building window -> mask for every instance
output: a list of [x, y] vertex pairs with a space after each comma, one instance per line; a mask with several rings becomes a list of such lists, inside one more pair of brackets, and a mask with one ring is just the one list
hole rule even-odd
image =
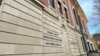
[[78, 18], [80, 29], [80, 33], [83, 29], [83, 26], [82, 21], [79, 15], [78, 14]]
[[55, 5], [54, 1], [56, 0], [49, 0], [50, 6], [54, 8], [55, 8]]
[[63, 0], [63, 3], [66, 4], [65, 0]]
[[73, 11], [76, 21], [77, 26], [78, 24], [79, 23], [77, 18], [77, 14], [74, 8]]
[[99, 51], [100, 50], [100, 46], [98, 46]]
[[2, 0], [0, 0], [0, 6], [2, 4]]
[[60, 2], [58, 2], [58, 9], [61, 14], [62, 14], [62, 7]]
[[68, 23], [69, 23], [68, 15], [67, 10], [68, 9], [64, 8], [64, 13]]
[[86, 31], [86, 27], [84, 21], [82, 21], [85, 32]]

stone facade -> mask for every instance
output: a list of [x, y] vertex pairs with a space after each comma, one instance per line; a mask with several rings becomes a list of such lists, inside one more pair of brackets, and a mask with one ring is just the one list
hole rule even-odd
[[[82, 36], [80, 32], [76, 30], [75, 25], [76, 27], [74, 16], [72, 15], [71, 8], [73, 8], [73, 6], [69, 7], [71, 6], [67, 7], [70, 8], [67, 10], [70, 10], [68, 14], [71, 14], [69, 15], [70, 21], [70, 23], [67, 23], [62, 15], [58, 15], [57, 8], [55, 12], [53, 9], [49, 8], [48, 9], [48, 5], [46, 6], [38, 0], [3, 0], [1, 5], [0, 12], [0, 56], [77, 56], [84, 55], [86, 54], [83, 48], [82, 42], [81, 39]], [[72, 4], [70, 0], [67, 0], [68, 5], [70, 5]], [[47, 1], [43, 0], [45, 1], [44, 3]], [[63, 0], [59, 0], [61, 1]]]

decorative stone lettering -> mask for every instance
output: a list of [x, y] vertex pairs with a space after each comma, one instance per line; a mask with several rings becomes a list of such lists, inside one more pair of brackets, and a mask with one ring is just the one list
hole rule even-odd
[[50, 46], [62, 46], [62, 40], [58, 35], [57, 33], [49, 31], [48, 30], [46, 34], [44, 34], [43, 38], [46, 42], [45, 41], [45, 45]]

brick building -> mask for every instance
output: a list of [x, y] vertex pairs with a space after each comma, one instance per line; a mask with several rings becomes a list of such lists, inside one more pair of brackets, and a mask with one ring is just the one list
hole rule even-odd
[[84, 13], [78, 3], [77, 0], [0, 0], [0, 36], [0, 56], [77, 56], [86, 55], [86, 51], [85, 46], [86, 43], [83, 41], [86, 40], [88, 37], [88, 31], [86, 25], [88, 21]]
[[95, 50], [100, 52], [100, 34], [94, 34], [90, 36], [90, 40], [93, 42], [93, 46], [94, 48], [93, 47], [94, 51], [95, 51]]

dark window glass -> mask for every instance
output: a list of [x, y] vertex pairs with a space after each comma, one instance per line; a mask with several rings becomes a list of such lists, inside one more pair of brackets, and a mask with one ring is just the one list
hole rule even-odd
[[85, 32], [86, 30], [86, 29], [84, 21], [82, 21]]
[[2, 4], [2, 0], [0, 0], [0, 6]]
[[62, 7], [60, 2], [58, 2], [58, 9], [61, 14], [62, 14]]
[[83, 29], [82, 24], [82, 22], [80, 16], [78, 15], [79, 24], [81, 29]]
[[65, 13], [64, 13], [67, 19], [68, 19], [67, 9], [65, 7], [64, 9]]
[[64, 9], [64, 13], [66, 17], [67, 21], [68, 22], [69, 22], [68, 17], [67, 9], [65, 7]]
[[74, 8], [73, 11], [76, 21], [77, 26], [78, 24], [79, 23], [77, 18], [77, 14]]
[[54, 9], [55, 7], [55, 5], [54, 0], [49, 0], [50, 4]]
[[100, 46], [98, 46], [98, 47], [100, 51]]

